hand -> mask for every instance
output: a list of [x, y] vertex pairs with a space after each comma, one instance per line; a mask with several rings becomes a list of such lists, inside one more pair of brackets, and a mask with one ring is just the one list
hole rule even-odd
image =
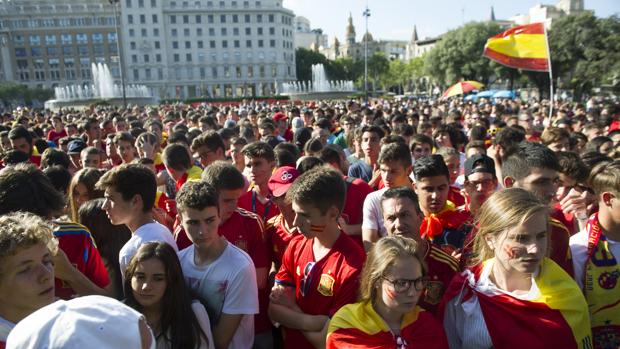
[[277, 285], [272, 288], [269, 298], [272, 303], [284, 306], [288, 308], [295, 309], [297, 306], [295, 300], [294, 292], [292, 288], [285, 287]]
[[154, 145], [148, 142], [144, 142], [136, 144], [141, 157], [146, 158], [153, 159], [154, 157]]
[[69, 280], [74, 268], [64, 251], [59, 248], [56, 255], [53, 257], [54, 269], [55, 277], [62, 280], [69, 281]]
[[560, 202], [561, 208], [564, 213], [569, 213], [574, 215], [578, 220], [583, 220], [587, 219], [588, 192], [586, 190], [582, 193], [578, 191], [573, 188], [569, 192]]

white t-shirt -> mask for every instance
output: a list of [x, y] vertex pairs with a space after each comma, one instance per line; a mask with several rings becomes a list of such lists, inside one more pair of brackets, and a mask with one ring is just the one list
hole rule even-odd
[[254, 315], [259, 312], [257, 287], [255, 267], [250, 257], [242, 250], [232, 244], [227, 243], [227, 247], [218, 259], [207, 265], [197, 266], [194, 261], [195, 247], [191, 246], [181, 251], [179, 256], [184, 276], [189, 287], [200, 299], [207, 310], [213, 327], [217, 324], [222, 313], [229, 314], [243, 314], [242, 320], [229, 345], [228, 349], [246, 349], [252, 347], [254, 339]]
[[381, 202], [381, 198], [384, 192], [388, 190], [388, 188], [383, 188], [367, 195], [364, 201], [363, 208], [363, 216], [362, 229], [370, 229], [377, 230], [379, 237], [383, 237], [387, 235], [387, 231], [384, 224], [382, 213]]
[[119, 261], [122, 280], [124, 280], [125, 271], [132, 257], [134, 256], [141, 245], [147, 242], [158, 241], [164, 242], [172, 246], [178, 253], [178, 248], [171, 232], [167, 227], [157, 222], [153, 221], [152, 223], [148, 223], [141, 226], [135, 231], [127, 242], [121, 249], [119, 253]]
[[[575, 280], [581, 289], [583, 290], [583, 286], [585, 268], [588, 257], [588, 253], [587, 249], [588, 243], [588, 234], [585, 229], [570, 237], [570, 246], [574, 271], [574, 276]], [[616, 260], [620, 260], [620, 241], [616, 241], [607, 239], [608, 244], [610, 251]]]

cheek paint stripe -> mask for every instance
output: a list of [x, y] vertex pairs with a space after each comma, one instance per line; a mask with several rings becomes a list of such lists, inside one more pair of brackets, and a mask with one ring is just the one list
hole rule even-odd
[[507, 245], [504, 245], [503, 249], [506, 254], [510, 259], [514, 259], [515, 258], [517, 253], [517, 249]]
[[324, 230], [325, 226], [323, 225], [311, 225], [310, 228], [311, 231], [316, 232], [320, 232]]
[[392, 290], [389, 288], [388, 287], [385, 291], [388, 298], [392, 300], [395, 300], [397, 296], [396, 292]]

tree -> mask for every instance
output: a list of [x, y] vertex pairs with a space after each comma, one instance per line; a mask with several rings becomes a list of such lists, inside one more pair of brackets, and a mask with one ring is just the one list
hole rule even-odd
[[549, 40], [554, 78], [561, 78], [562, 83], [559, 87], [571, 89], [578, 100], [584, 93], [588, 93], [592, 88], [603, 83], [610, 83], [615, 77], [620, 76], [620, 20], [615, 16], [604, 19], [597, 19], [590, 11], [575, 15], [565, 16], [554, 21], [549, 34]]
[[479, 81], [485, 84], [489, 84], [498, 78], [510, 77], [510, 69], [494, 62], [482, 55], [485, 44], [488, 38], [497, 34], [502, 31], [498, 24], [491, 22], [474, 22], [465, 25], [457, 29], [447, 32], [436, 45], [427, 55], [425, 60], [426, 72], [443, 87], [456, 83], [462, 79]]
[[0, 100], [4, 102], [7, 106], [21, 104], [32, 105], [33, 101], [42, 102], [51, 98], [54, 94], [52, 90], [41, 88], [33, 88], [31, 89], [26, 86], [11, 82], [0, 83]]
[[301, 81], [307, 81], [312, 79], [312, 65], [317, 64], [323, 64], [324, 66], [328, 66], [329, 62], [327, 58], [322, 54], [308, 49], [302, 48], [298, 48], [296, 51], [296, 65], [297, 79]]

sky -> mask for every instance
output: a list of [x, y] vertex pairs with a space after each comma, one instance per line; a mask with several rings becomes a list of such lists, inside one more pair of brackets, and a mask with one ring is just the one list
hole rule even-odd
[[[303, 16], [309, 19], [312, 29], [321, 28], [328, 37], [330, 44], [335, 35], [342, 42], [344, 38], [349, 12], [352, 16], [359, 42], [365, 31], [365, 22], [362, 14], [367, 4], [371, 13], [368, 26], [370, 32], [375, 39], [410, 40], [415, 24], [420, 39], [436, 36], [458, 27], [467, 22], [487, 20], [490, 16], [492, 5], [497, 19], [507, 19], [518, 14], [527, 14], [530, 8], [540, 4], [555, 4], [558, 0], [284, 0], [283, 5], [287, 8], [293, 10], [296, 16]], [[584, 0], [586, 10], [594, 10], [596, 17], [608, 17], [614, 14], [620, 14], [620, 0]]]

